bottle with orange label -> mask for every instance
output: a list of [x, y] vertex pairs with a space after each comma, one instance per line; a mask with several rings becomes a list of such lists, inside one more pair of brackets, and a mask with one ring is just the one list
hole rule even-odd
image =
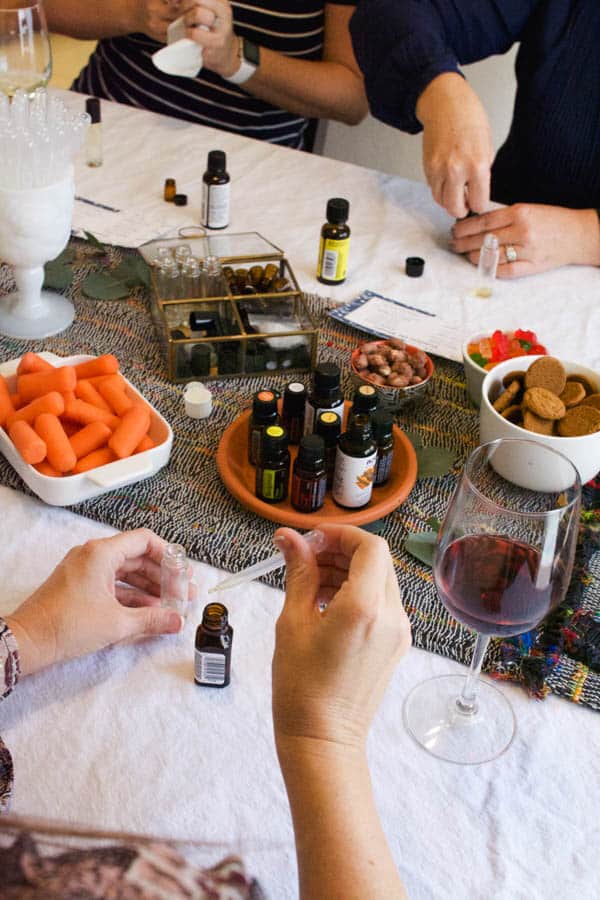
[[333, 198], [328, 201], [326, 211], [327, 222], [322, 226], [321, 233], [317, 271], [317, 277], [320, 282], [330, 285], [342, 284], [346, 279], [350, 237], [350, 229], [347, 223], [349, 212], [349, 202], [343, 198]]

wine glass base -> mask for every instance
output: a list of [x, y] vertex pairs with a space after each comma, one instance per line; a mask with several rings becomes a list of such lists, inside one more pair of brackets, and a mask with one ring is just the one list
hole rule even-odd
[[464, 686], [465, 677], [460, 675], [448, 675], [431, 678], [415, 686], [405, 700], [403, 706], [403, 720], [406, 728], [413, 738], [428, 752], [436, 757], [456, 764], [473, 765], [490, 761], [501, 755], [512, 742], [516, 729], [516, 722], [512, 706], [502, 692], [488, 682], [479, 681], [477, 685], [477, 712], [469, 714], [461, 711], [456, 702]]
[[28, 318], [21, 313], [18, 291], [0, 298], [0, 334], [14, 338], [27, 339], [44, 338], [61, 332], [70, 326], [74, 319], [75, 313], [73, 304], [63, 296], [51, 291], [42, 291], [38, 315], [34, 318]]

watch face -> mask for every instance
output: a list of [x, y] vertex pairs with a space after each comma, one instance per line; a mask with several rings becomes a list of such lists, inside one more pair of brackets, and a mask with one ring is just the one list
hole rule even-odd
[[255, 44], [244, 38], [243, 43], [243, 55], [245, 60], [257, 68], [260, 63], [260, 48]]

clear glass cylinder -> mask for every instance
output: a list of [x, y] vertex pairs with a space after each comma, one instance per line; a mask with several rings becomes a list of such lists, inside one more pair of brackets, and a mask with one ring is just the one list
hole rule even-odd
[[203, 296], [212, 297], [221, 296], [227, 293], [221, 265], [217, 256], [207, 256], [204, 260], [202, 271]]
[[492, 294], [499, 258], [499, 243], [497, 237], [493, 234], [489, 233], [485, 235], [483, 246], [481, 247], [477, 273], [477, 283], [475, 291], [476, 295], [482, 297], [488, 297]]
[[189, 607], [189, 567], [185, 549], [179, 544], [168, 544], [161, 562], [161, 606], [174, 609], [185, 618]]

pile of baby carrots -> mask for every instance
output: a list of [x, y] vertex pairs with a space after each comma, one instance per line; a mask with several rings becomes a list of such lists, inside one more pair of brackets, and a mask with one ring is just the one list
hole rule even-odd
[[0, 376], [0, 422], [23, 459], [43, 475], [56, 477], [78, 474], [152, 448], [156, 445], [148, 435], [151, 417], [148, 405], [126, 393], [126, 382], [119, 373], [119, 362], [113, 354], [107, 354], [73, 366], [55, 367], [31, 351], [21, 358], [17, 370], [16, 393], [11, 393], [6, 379]]

